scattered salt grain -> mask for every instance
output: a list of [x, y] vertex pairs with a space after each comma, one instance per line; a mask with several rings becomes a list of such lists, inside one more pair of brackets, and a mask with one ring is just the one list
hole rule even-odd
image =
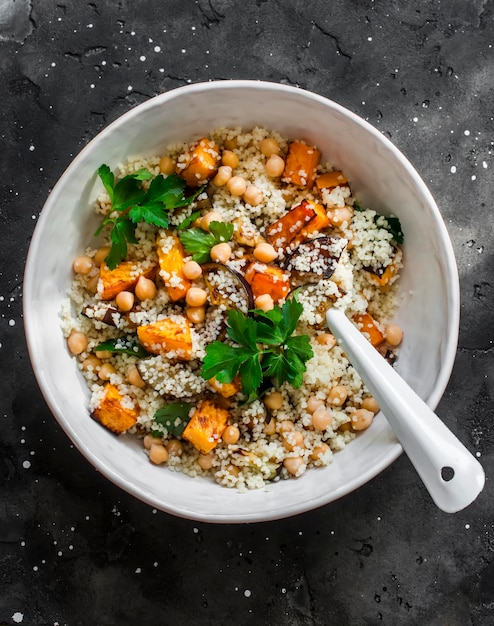
[[12, 616], [12, 620], [16, 623], [20, 623], [23, 621], [24, 615], [23, 613], [19, 612], [15, 612]]

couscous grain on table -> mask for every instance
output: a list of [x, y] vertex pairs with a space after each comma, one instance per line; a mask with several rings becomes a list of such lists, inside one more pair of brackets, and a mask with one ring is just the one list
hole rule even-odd
[[403, 333], [391, 320], [397, 304], [396, 285], [402, 265], [403, 234], [397, 217], [386, 217], [358, 205], [345, 174], [323, 160], [317, 146], [258, 127], [247, 131], [239, 128], [220, 128], [192, 143], [168, 147], [164, 154], [152, 158], [132, 157], [113, 172], [107, 164], [97, 170], [105, 189], [96, 200], [95, 209], [100, 218], [98, 247], [89, 247], [73, 261], [74, 279], [62, 312], [62, 327], [68, 345], [91, 392], [90, 416], [115, 433], [135, 432], [151, 462], [193, 476], [209, 476], [222, 485], [242, 490], [262, 487], [268, 482], [301, 476], [306, 470], [330, 464], [334, 454], [370, 425], [379, 409], [332, 335], [325, 329], [325, 313], [329, 306], [340, 306], [379, 351], [393, 361]]

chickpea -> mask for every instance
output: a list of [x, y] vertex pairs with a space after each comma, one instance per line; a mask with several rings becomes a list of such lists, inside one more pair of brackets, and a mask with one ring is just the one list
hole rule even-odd
[[385, 335], [387, 343], [392, 346], [395, 347], [401, 344], [403, 337], [403, 331], [399, 326], [395, 325], [387, 325], [385, 331]]
[[323, 406], [317, 408], [314, 412], [312, 416], [312, 423], [313, 427], [317, 430], [324, 431], [332, 425], [332, 418], [331, 414], [329, 410]]
[[281, 409], [283, 405], [283, 396], [279, 391], [275, 391], [265, 396], [264, 400], [264, 404], [268, 409], [275, 410]]
[[348, 207], [338, 207], [328, 212], [328, 217], [330, 222], [333, 226], [338, 227], [345, 223], [349, 223], [352, 218], [353, 214], [352, 210]]
[[233, 444], [237, 443], [240, 437], [240, 431], [238, 427], [234, 425], [229, 425], [224, 431], [222, 436], [222, 440], [227, 444]]
[[209, 231], [210, 226], [211, 222], [224, 222], [223, 218], [218, 211], [210, 211], [204, 215], [201, 219], [201, 228], [206, 231]]
[[307, 404], [307, 411], [312, 414], [320, 407], [324, 407], [324, 401], [321, 399], [314, 396], [313, 396], [308, 399]]
[[98, 358], [94, 355], [89, 355], [82, 363], [82, 368], [85, 372], [86, 371], [92, 370], [93, 372], [97, 372], [97, 367], [98, 369], [101, 364], [101, 362], [99, 358]]
[[264, 196], [263, 192], [254, 185], [249, 184], [246, 189], [243, 195], [243, 198], [246, 203], [252, 206], [256, 206], [260, 204], [263, 200]]
[[264, 434], [269, 435], [274, 435], [276, 432], [276, 421], [274, 418], [270, 418], [269, 422], [265, 422], [263, 429]]
[[194, 280], [198, 278], [202, 275], [202, 269], [200, 265], [195, 261], [192, 260], [185, 263], [182, 271], [185, 277], [190, 280]]
[[285, 167], [285, 161], [279, 156], [273, 153], [268, 159], [265, 165], [265, 170], [267, 175], [273, 178], [278, 178], [283, 174]]
[[183, 446], [182, 442], [177, 439], [170, 439], [166, 445], [166, 449], [170, 457], [171, 456], [181, 456], [183, 453]]
[[95, 350], [95, 353], [98, 359], [107, 359], [111, 358], [112, 354], [112, 352], [108, 350]]
[[380, 408], [377, 402], [374, 397], [370, 396], [368, 396], [362, 400], [361, 407], [362, 408], [367, 410], [370, 411], [375, 414], [379, 412]]
[[269, 137], [264, 139], [260, 143], [260, 150], [265, 157], [269, 157], [272, 155], [278, 155], [280, 151], [280, 147], [278, 143], [274, 138]]
[[85, 334], [79, 331], [73, 330], [70, 334], [67, 339], [67, 343], [69, 350], [71, 354], [76, 355], [80, 354], [86, 350], [88, 344], [88, 340]]
[[157, 443], [152, 443], [149, 452], [149, 458], [152, 463], [159, 465], [164, 463], [168, 461], [169, 455], [167, 450], [164, 445]]
[[223, 165], [218, 168], [217, 173], [211, 182], [218, 187], [225, 186], [232, 176], [232, 168], [227, 165]]
[[225, 148], [229, 150], [233, 150], [237, 148], [238, 148], [238, 139], [236, 136], [228, 139], [225, 139], [224, 144]]
[[336, 406], [342, 406], [346, 400], [348, 396], [348, 391], [344, 385], [337, 385], [332, 387], [328, 395], [328, 400], [331, 405]]
[[294, 428], [294, 423], [290, 420], [284, 420], [280, 422], [279, 427], [279, 431], [282, 435], [287, 432], [292, 431]]
[[370, 426], [372, 422], [374, 416], [374, 412], [364, 409], [360, 408], [355, 410], [350, 417], [350, 421], [352, 429], [356, 431], [364, 430]]
[[160, 160], [159, 165], [160, 173], [164, 174], [167, 176], [174, 173], [176, 165], [174, 161], [171, 157], [167, 156], [163, 156]]
[[118, 309], [123, 312], [127, 312], [131, 310], [134, 304], [134, 293], [127, 291], [123, 291], [118, 293], [115, 299]]
[[304, 461], [302, 457], [298, 456], [287, 457], [283, 462], [283, 464], [286, 469], [291, 475], [296, 476], [300, 473], [304, 466]]
[[238, 157], [233, 151], [229, 150], [224, 150], [222, 154], [222, 165], [230, 167], [231, 169], [235, 169], [238, 165], [239, 163], [239, 159]]
[[135, 365], [130, 367], [127, 373], [127, 378], [129, 383], [134, 386], [138, 388], [144, 388], [146, 385], [145, 381], [142, 378], [138, 369]]
[[312, 460], [317, 461], [323, 456], [330, 450], [329, 445], [323, 442], [312, 450], [311, 455]]
[[229, 244], [225, 242], [226, 243], [221, 243], [217, 244], [211, 248], [210, 253], [211, 259], [215, 262], [224, 264], [231, 258], [232, 250]]
[[99, 274], [95, 274], [97, 275], [90, 277], [88, 281], [86, 283], [86, 288], [90, 293], [95, 294], [96, 294], [98, 290]]
[[197, 460], [198, 465], [204, 470], [208, 470], [212, 468], [213, 466], [214, 454], [211, 452], [207, 454], [200, 454]]
[[188, 307], [186, 310], [186, 315], [189, 320], [190, 321], [195, 324], [199, 324], [203, 322], [205, 318], [205, 307], [201, 306], [196, 307]]
[[108, 363], [103, 363], [100, 368], [98, 374], [99, 378], [104, 381], [106, 381], [110, 379], [112, 375], [114, 375], [116, 372], [115, 368], [112, 364]]
[[162, 440], [163, 439], [154, 437], [150, 434], [146, 434], [143, 440], [143, 444], [145, 449], [149, 450], [153, 444], [162, 444]]
[[80, 274], [88, 274], [94, 266], [93, 260], [89, 256], [80, 256], [75, 258], [73, 264], [73, 269], [75, 273]]
[[336, 340], [334, 336], [332, 334], [328, 333], [323, 333], [318, 335], [317, 335], [316, 339], [319, 344], [327, 346], [329, 350], [330, 349], [333, 348], [336, 344]]
[[207, 293], [204, 289], [196, 287], [190, 287], [186, 294], [186, 301], [189, 306], [194, 307], [198, 307], [202, 306], [206, 303], [207, 299]]
[[103, 262], [104, 262], [110, 251], [110, 247], [102, 247], [97, 250], [93, 259], [94, 264], [96, 267], [100, 267]]
[[232, 176], [226, 184], [227, 188], [232, 195], [240, 197], [244, 194], [247, 188], [247, 184], [244, 178], [240, 176]]
[[277, 258], [278, 254], [274, 247], [271, 244], [262, 242], [256, 245], [254, 249], [253, 254], [254, 258], [259, 261], [264, 263], [268, 263], [272, 261]]
[[304, 435], [299, 431], [294, 430], [292, 431], [288, 431], [283, 434], [283, 445], [288, 451], [292, 451], [296, 448], [305, 448]]
[[140, 300], [153, 299], [156, 295], [157, 290], [154, 281], [143, 276], [140, 276], [135, 288], [135, 294]]
[[269, 294], [263, 294], [255, 298], [255, 307], [264, 311], [268, 311], [274, 309], [274, 302], [272, 296]]

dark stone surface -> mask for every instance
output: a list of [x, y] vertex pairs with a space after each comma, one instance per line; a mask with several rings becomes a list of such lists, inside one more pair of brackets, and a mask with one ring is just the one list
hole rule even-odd
[[[376, 624], [479, 625], [494, 623], [494, 496], [490, 479], [494, 463], [492, 386], [493, 194], [494, 3], [486, 0], [345, 1], [260, 0], [240, 3], [229, 0], [113, 1], [0, 0], [0, 59], [1, 101], [0, 218], [2, 245], [0, 304], [1, 382], [0, 449], [0, 623], [96, 625], [172, 624], [266, 624], [275, 625]], [[453, 242], [461, 278], [462, 320], [456, 366], [437, 412], [484, 465], [488, 480], [482, 495], [465, 511], [450, 516], [436, 509], [405, 456], [371, 482], [336, 503], [290, 519], [251, 526], [215, 526], [178, 519], [150, 509], [101, 477], [70, 443], [46, 407], [32, 373], [24, 340], [21, 305], [23, 267], [32, 231], [48, 193], [72, 158], [103, 127], [133, 106], [158, 93], [195, 81], [251, 77], [296, 85], [330, 97], [368, 120], [395, 143], [417, 168], [437, 200]]]

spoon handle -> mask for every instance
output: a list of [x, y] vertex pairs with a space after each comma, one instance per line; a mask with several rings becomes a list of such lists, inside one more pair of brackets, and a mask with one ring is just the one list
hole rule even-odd
[[327, 324], [366, 386], [375, 398], [391, 427], [418, 473], [436, 505], [442, 510], [449, 513], [458, 512], [473, 502], [482, 490], [485, 482], [484, 470], [480, 464], [430, 408], [409, 386], [394, 369], [378, 352], [347, 317], [343, 311], [332, 307], [327, 314]]

